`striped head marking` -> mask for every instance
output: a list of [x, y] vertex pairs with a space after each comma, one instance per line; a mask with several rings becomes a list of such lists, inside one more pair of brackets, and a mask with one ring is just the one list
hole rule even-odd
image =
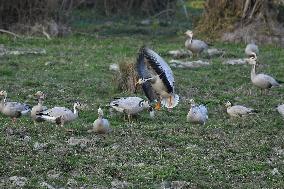
[[187, 34], [187, 36], [192, 38], [193, 36], [193, 32], [191, 30], [187, 30], [185, 33], [186, 36]]
[[230, 101], [228, 101], [225, 103], [225, 107], [231, 107], [232, 105]]
[[149, 108], [150, 106], [149, 102], [145, 100], [141, 100], [139, 103], [139, 107]]

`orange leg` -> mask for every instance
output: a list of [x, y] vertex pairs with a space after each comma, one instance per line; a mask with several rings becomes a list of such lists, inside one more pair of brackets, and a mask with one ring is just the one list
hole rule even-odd
[[170, 96], [169, 99], [169, 106], [170, 106], [174, 105], [172, 103], [172, 96]]
[[161, 108], [161, 102], [159, 101], [156, 103], [155, 110], [160, 110]]

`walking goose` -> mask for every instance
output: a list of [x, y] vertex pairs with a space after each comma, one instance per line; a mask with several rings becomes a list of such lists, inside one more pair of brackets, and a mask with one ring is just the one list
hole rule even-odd
[[187, 35], [187, 40], [185, 42], [185, 47], [190, 50], [193, 54], [200, 54], [206, 51], [207, 51], [208, 47], [208, 45], [203, 41], [195, 39], [193, 39], [193, 32], [191, 30], [187, 30], [185, 33], [186, 37]]
[[139, 97], [123, 97], [110, 102], [110, 107], [119, 112], [126, 114], [128, 117], [128, 118], [129, 123], [131, 120], [131, 116], [139, 113], [145, 109], [149, 109], [150, 107], [149, 102]]
[[284, 104], [280, 105], [277, 107], [277, 110], [282, 116], [284, 119]]
[[98, 115], [99, 115], [98, 119], [95, 120], [93, 124], [93, 128], [90, 130], [88, 131], [90, 132], [94, 132], [100, 134], [106, 134], [110, 132], [111, 132], [111, 130], [109, 122], [107, 119], [103, 118], [104, 114], [103, 115], [103, 110], [99, 107], [98, 111]]
[[0, 102], [0, 112], [7, 116], [12, 118], [13, 122], [16, 122], [16, 119], [22, 115], [25, 115], [29, 113], [30, 111], [31, 110], [29, 105], [23, 103], [15, 102], [8, 102], [7, 99], [7, 92], [2, 90], [1, 92], [0, 90], [0, 95], [2, 98], [2, 100]]
[[191, 108], [190, 109], [187, 115], [187, 121], [196, 124], [200, 124], [205, 125], [205, 124], [208, 119], [208, 113], [207, 108], [203, 105], [197, 105], [193, 99], [190, 99]]
[[230, 103], [229, 101], [225, 103], [225, 105], [227, 109], [227, 113], [228, 113], [230, 117], [240, 117], [250, 114], [257, 113], [257, 111], [251, 108], [248, 108], [244, 106], [238, 105], [236, 105], [232, 106], [231, 101]]
[[73, 111], [67, 108], [63, 107], [54, 107], [50, 109], [44, 111], [38, 114], [37, 115], [42, 119], [49, 122], [55, 123], [59, 125], [64, 126], [64, 124], [68, 123], [74, 120], [78, 117], [78, 108], [82, 107], [80, 106], [82, 105], [78, 102], [75, 102], [73, 106]]
[[40, 118], [42, 117], [36, 114], [38, 114], [48, 109], [47, 108], [46, 106], [43, 106], [44, 101], [45, 97], [45, 94], [43, 92], [39, 91], [33, 95], [37, 98], [38, 102], [38, 104], [33, 107], [31, 111], [31, 117], [35, 124], [37, 123], [35, 122], [40, 122], [45, 120]]
[[249, 43], [249, 45], [248, 43], [245, 49], [245, 54], [249, 57], [255, 57], [259, 54], [259, 50], [257, 45], [253, 43]]
[[178, 104], [179, 100], [179, 95], [175, 94], [174, 85], [175, 83], [173, 73], [171, 69], [168, 65], [157, 53], [150, 49], [146, 47], [141, 47], [137, 61], [137, 70], [139, 78], [138, 82], [135, 84], [141, 84], [144, 92], [147, 97], [151, 103], [159, 101], [156, 105], [156, 109], [160, 109], [161, 104], [170, 110]]
[[249, 64], [253, 65], [252, 66], [251, 75], [251, 80], [254, 85], [262, 89], [268, 89], [272, 87], [276, 87], [280, 86], [280, 83], [284, 83], [282, 81], [278, 81], [276, 80], [272, 77], [266, 74], [260, 73], [261, 74], [256, 74], [256, 64], [257, 57], [255, 56], [253, 56], [248, 59]]

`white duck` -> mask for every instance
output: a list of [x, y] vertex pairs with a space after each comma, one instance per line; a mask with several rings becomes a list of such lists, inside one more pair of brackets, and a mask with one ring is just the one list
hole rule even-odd
[[278, 81], [276, 80], [272, 77], [266, 74], [261, 73], [257, 74], [256, 73], [256, 67], [257, 61], [256, 63], [257, 57], [252, 56], [247, 60], [249, 64], [253, 65], [252, 66], [251, 75], [251, 80], [253, 84], [257, 87], [261, 88], [262, 89], [268, 89], [273, 87], [277, 87], [280, 86], [280, 83], [284, 83], [282, 81]]
[[37, 98], [38, 102], [38, 104], [34, 106], [33, 107], [31, 111], [31, 117], [35, 124], [37, 123], [35, 122], [39, 122], [44, 121], [41, 117], [36, 114], [38, 114], [48, 109], [47, 108], [46, 106], [43, 106], [44, 101], [45, 97], [45, 94], [43, 92], [39, 91], [33, 95]]
[[282, 116], [284, 119], [284, 104], [280, 105], [277, 107], [277, 110]]
[[257, 45], [253, 43], [249, 43], [249, 45], [248, 43], [245, 49], [245, 54], [249, 57], [256, 57], [259, 53], [259, 49]]
[[30, 111], [31, 110], [29, 105], [23, 103], [15, 102], [11, 102], [7, 101], [7, 92], [2, 90], [1, 92], [0, 90], [0, 96], [2, 96], [2, 99], [0, 103], [0, 112], [7, 116], [12, 118], [13, 122], [16, 122], [16, 119], [21, 116], [24, 115], [28, 114]]
[[64, 126], [64, 124], [68, 123], [75, 120], [77, 117], [78, 119], [78, 108], [82, 107], [80, 106], [82, 105], [78, 102], [75, 102], [73, 106], [73, 111], [67, 108], [63, 107], [54, 107], [50, 109], [44, 111], [38, 114], [37, 115], [42, 119], [49, 122], [55, 123], [59, 125]]
[[109, 122], [107, 119], [103, 118], [104, 114], [103, 115], [103, 110], [99, 107], [98, 111], [98, 115], [99, 115], [98, 119], [95, 120], [93, 124], [93, 128], [90, 130], [88, 131], [90, 132], [94, 132], [100, 134], [106, 134], [111, 132], [111, 130]]
[[185, 42], [185, 47], [190, 50], [193, 54], [200, 54], [207, 51], [208, 49], [208, 45], [203, 41], [195, 39], [193, 39], [193, 32], [191, 30], [187, 30], [185, 33], [186, 37], [187, 35], [187, 40]]
[[231, 101], [230, 103], [229, 101], [225, 103], [225, 105], [227, 109], [227, 113], [228, 113], [230, 117], [240, 117], [245, 116], [249, 114], [253, 114], [258, 112], [257, 111], [251, 108], [248, 108], [244, 106], [238, 105], [236, 105], [232, 106]]
[[149, 109], [150, 107], [149, 102], [139, 97], [123, 97], [110, 102], [110, 107], [117, 111], [125, 114], [128, 115], [128, 120], [130, 123], [131, 119], [131, 115], [135, 115], [146, 109]]
[[206, 106], [202, 105], [197, 105], [193, 99], [190, 99], [191, 108], [190, 109], [187, 115], [187, 121], [196, 124], [200, 124], [205, 125], [205, 124], [208, 119], [208, 112]]
[[156, 109], [160, 109], [161, 104], [170, 110], [178, 104], [179, 100], [179, 96], [175, 92], [174, 87], [175, 83], [173, 73], [171, 69], [168, 65], [157, 53], [150, 49], [145, 47], [141, 47], [136, 66], [139, 78], [138, 82], [135, 84], [141, 84], [144, 92], [147, 97], [151, 103], [159, 101], [156, 105]]

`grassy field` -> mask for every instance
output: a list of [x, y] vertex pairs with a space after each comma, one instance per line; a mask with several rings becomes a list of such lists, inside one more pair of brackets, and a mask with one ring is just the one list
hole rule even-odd
[[[148, 35], [134, 34], [130, 36], [126, 34], [105, 36], [73, 35], [68, 37], [49, 40], [42, 38], [23, 38], [14, 40], [4, 35], [0, 35], [0, 44], [13, 49], [22, 48], [26, 49], [41, 48], [47, 50], [45, 55], [12, 55], [0, 57], [0, 90], [8, 90], [8, 97], [12, 100], [36, 104], [29, 96], [39, 90], [47, 93], [46, 106], [51, 107], [57, 105], [71, 107], [73, 102], [78, 100], [87, 106], [80, 113], [78, 120], [65, 127], [74, 129], [73, 133], [65, 132], [62, 128], [46, 123], [36, 125], [27, 117], [21, 117], [15, 125], [10, 119], [1, 115], [0, 120], [1, 127], [0, 144], [0, 188], [17, 188], [10, 179], [13, 176], [26, 177], [24, 188], [46, 188], [48, 184], [56, 188], [102, 188], [106, 187], [155, 188], [182, 185], [186, 188], [283, 188], [284, 160], [284, 139], [283, 120], [275, 110], [275, 106], [284, 102], [284, 88], [274, 88], [266, 95], [260, 95], [260, 91], [251, 85], [250, 78], [251, 65], [222, 65], [224, 59], [244, 56], [244, 44], [234, 44], [214, 43], [215, 47], [225, 49], [226, 57], [210, 59], [211, 66], [191, 70], [185, 69], [173, 69], [176, 80], [176, 91], [182, 97], [179, 104], [172, 113], [165, 110], [156, 113], [156, 118], [151, 120], [147, 112], [142, 113], [135, 122], [130, 124], [125, 122], [121, 116], [109, 117], [108, 108], [104, 108], [106, 116], [110, 121], [113, 132], [106, 136], [99, 136], [86, 132], [96, 118], [98, 105], [107, 105], [113, 97], [133, 95], [119, 91], [113, 82], [114, 75], [109, 69], [109, 65], [127, 59], [134, 60], [141, 45], [146, 44], [162, 55], [167, 60], [172, 59], [165, 54], [170, 50], [183, 48], [184, 38], [183, 34], [171, 35]], [[284, 81], [284, 49], [268, 46], [261, 46], [260, 63], [258, 70], [272, 75]], [[206, 103], [209, 110], [209, 122], [204, 126], [192, 125], [186, 122], [186, 115], [189, 108], [188, 101], [192, 97], [199, 103]], [[229, 119], [226, 113], [224, 103], [228, 100], [236, 104], [243, 104], [259, 110], [258, 114], [239, 119]]]

